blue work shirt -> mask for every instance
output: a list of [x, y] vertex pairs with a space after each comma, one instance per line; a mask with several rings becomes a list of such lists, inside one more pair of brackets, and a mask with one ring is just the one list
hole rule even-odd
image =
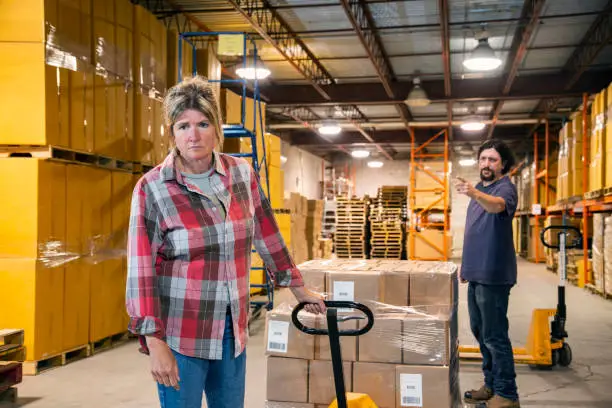
[[515, 285], [517, 278], [517, 271], [516, 254], [514, 244], [512, 222], [517, 205], [517, 193], [516, 186], [505, 176], [486, 187], [480, 182], [474, 187], [484, 193], [489, 195], [503, 198], [505, 202], [505, 209], [500, 213], [488, 213], [476, 200], [472, 199], [468, 206], [464, 239], [461, 275], [467, 281], [493, 285]]

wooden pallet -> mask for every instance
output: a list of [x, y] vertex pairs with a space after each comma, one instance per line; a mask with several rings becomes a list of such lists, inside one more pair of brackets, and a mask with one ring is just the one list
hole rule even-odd
[[8, 407], [12, 406], [17, 403], [18, 394], [17, 389], [16, 387], [9, 387], [5, 390], [0, 392], [0, 407]]
[[130, 339], [128, 332], [123, 332], [109, 336], [103, 338], [94, 342], [90, 343], [91, 351], [92, 354], [96, 354], [100, 352], [108, 350], [117, 346], [123, 344]]
[[0, 329], [0, 361], [23, 361], [25, 358], [24, 335], [24, 329]]
[[612, 187], [607, 187], [603, 189], [603, 194], [604, 196], [608, 196], [612, 195]]
[[62, 147], [47, 145], [43, 146], [33, 145], [5, 145], [0, 147], [0, 158], [27, 157], [74, 163], [130, 172], [137, 172], [139, 165], [135, 162], [122, 160], [88, 152], [80, 151]]
[[588, 199], [595, 199], [603, 196], [604, 192], [603, 188], [598, 190], [596, 190], [585, 193], [585, 197]]
[[87, 344], [64, 351], [44, 358], [44, 359], [33, 361], [23, 361], [23, 375], [33, 376], [52, 369], [60, 367], [73, 362], [78, 361], [91, 356], [91, 347]]

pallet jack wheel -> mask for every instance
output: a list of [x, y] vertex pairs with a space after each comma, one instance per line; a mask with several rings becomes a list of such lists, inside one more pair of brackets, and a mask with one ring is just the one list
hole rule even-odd
[[564, 342], [562, 348], [558, 350], [558, 361], [559, 365], [563, 367], [567, 367], [571, 364], [572, 360], [572, 351], [569, 345], [569, 344]]

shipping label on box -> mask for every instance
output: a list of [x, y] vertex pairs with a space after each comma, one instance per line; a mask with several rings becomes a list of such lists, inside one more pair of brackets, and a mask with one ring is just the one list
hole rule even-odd
[[[314, 352], [315, 336], [309, 335], [300, 331], [293, 324], [291, 320], [291, 314], [292, 310], [287, 304], [283, 304], [271, 311], [266, 316], [265, 341], [265, 350], [267, 355], [307, 359], [314, 359]], [[299, 320], [308, 327], [315, 327], [315, 316], [302, 311], [298, 316]]]

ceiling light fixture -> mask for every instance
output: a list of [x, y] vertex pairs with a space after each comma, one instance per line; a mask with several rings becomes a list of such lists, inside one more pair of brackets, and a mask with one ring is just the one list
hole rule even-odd
[[238, 65], [236, 69], [236, 73], [240, 78], [248, 80], [262, 80], [266, 78], [271, 75], [271, 71], [263, 66], [263, 65], [259, 59], [255, 62], [252, 57], [248, 57], [246, 61], [246, 66], [242, 63]]
[[483, 130], [486, 126], [485, 123], [479, 120], [475, 119], [471, 119], [464, 122], [460, 125], [461, 129], [465, 131], [474, 132]]
[[369, 161], [367, 165], [371, 168], [379, 168], [383, 167], [383, 162], [379, 161]]
[[463, 159], [459, 161], [459, 165], [463, 167], [468, 167], [472, 166], [476, 164], [476, 160], [474, 159]]
[[333, 122], [329, 122], [324, 124], [318, 127], [318, 129], [319, 133], [323, 135], [338, 135], [341, 131], [342, 129], [337, 123]]
[[420, 84], [421, 82], [419, 77], [415, 77], [413, 81], [414, 86], [408, 95], [405, 101], [405, 104], [411, 107], [421, 107], [428, 106], [431, 102], [426, 93], [421, 87]]
[[476, 35], [476, 39], [478, 40], [478, 44], [467, 59], [466, 58], [463, 62], [464, 67], [472, 71], [490, 71], [499, 68], [502, 64], [502, 60], [498, 57], [496, 55], [494, 51], [489, 44], [488, 39], [488, 33], [484, 31]]
[[369, 157], [370, 153], [369, 151], [363, 150], [355, 150], [350, 154], [355, 158], [365, 158]]

